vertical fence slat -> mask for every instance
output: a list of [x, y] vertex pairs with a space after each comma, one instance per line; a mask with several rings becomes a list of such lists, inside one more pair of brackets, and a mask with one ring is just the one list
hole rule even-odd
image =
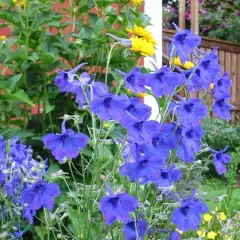
[[[232, 101], [234, 103], [236, 103], [237, 91], [236, 93], [237, 89], [237, 80], [236, 76], [237, 66], [237, 54], [233, 53], [232, 52], [231, 61], [231, 72], [230, 72], [232, 80], [232, 89], [231, 87]], [[236, 113], [234, 110], [232, 113], [232, 124], [236, 125]]]

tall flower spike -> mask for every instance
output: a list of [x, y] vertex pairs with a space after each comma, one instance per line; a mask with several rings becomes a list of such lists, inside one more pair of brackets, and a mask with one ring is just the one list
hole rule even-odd
[[104, 217], [105, 221], [107, 225], [112, 225], [116, 220], [120, 220], [122, 222], [127, 222], [129, 219], [129, 213], [134, 211], [136, 210], [138, 206], [138, 202], [136, 198], [132, 196], [131, 196], [124, 192], [123, 193], [115, 194], [108, 185], [109, 184], [105, 183], [105, 187], [106, 185], [110, 195], [108, 196], [104, 196], [100, 201], [100, 210], [102, 213]]

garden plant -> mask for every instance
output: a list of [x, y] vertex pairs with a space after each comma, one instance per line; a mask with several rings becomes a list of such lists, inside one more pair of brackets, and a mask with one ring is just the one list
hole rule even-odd
[[[11, 35], [0, 37], [0, 89], [1, 117], [0, 140], [0, 239], [81, 240], [124, 239], [128, 240], [151, 239], [177, 240], [182, 239], [238, 239], [240, 229], [239, 222], [239, 211], [227, 211], [233, 189], [235, 185], [238, 156], [231, 157], [228, 153], [228, 146], [216, 146], [203, 140], [204, 134], [203, 125], [209, 118], [211, 110], [219, 119], [230, 120], [233, 107], [229, 102], [231, 82], [229, 73], [221, 74], [216, 47], [209, 53], [202, 52], [199, 48], [202, 39], [190, 31], [181, 29], [175, 24], [176, 31], [169, 48], [169, 66], [157, 66], [154, 60], [155, 47], [157, 43], [150, 32], [144, 28], [150, 24], [150, 18], [140, 11], [141, 0], [121, 0], [69, 1], [69, 8], [54, 12], [54, 1], [37, 0], [13, 1], [4, 0], [1, 5], [0, 18], [4, 20], [1, 26], [11, 26]], [[199, 179], [212, 163], [216, 173], [222, 176], [226, 174], [228, 181], [232, 184], [224, 205], [212, 210], [206, 204], [207, 196], [198, 190]], [[145, 94], [154, 96], [160, 110], [157, 119], [151, 119], [152, 109], [141, 99]], [[183, 66], [194, 52], [196, 60], [188, 70], [174, 71], [176, 57]], [[154, 71], [141, 67], [141, 59], [145, 56], [153, 56]], [[193, 92], [204, 90], [204, 96], [200, 99], [191, 97]], [[214, 98], [214, 104], [209, 108], [206, 103], [208, 98]], [[120, 10], [116, 10], [114, 4], [120, 5]], [[206, 152], [208, 157], [201, 158]], [[228, 166], [231, 174], [227, 172]]]

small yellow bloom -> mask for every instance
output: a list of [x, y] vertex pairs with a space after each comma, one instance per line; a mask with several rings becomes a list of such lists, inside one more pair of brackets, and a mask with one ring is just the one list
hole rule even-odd
[[2, 41], [6, 40], [6, 36], [4, 35], [0, 35], [0, 41]]
[[106, 128], [109, 128], [110, 124], [109, 123], [105, 123], [102, 125]]
[[[214, 84], [212, 82], [210, 85], [210, 89], [213, 90], [214, 88]], [[217, 207], [216, 206], [216, 208], [217, 208]], [[216, 209], [216, 211], [217, 211], [217, 210]]]
[[136, 25], [135, 25], [133, 29], [127, 29], [127, 31], [138, 37], [140, 37], [147, 40], [149, 42], [155, 45], [157, 44], [156, 40], [153, 38], [152, 33], [147, 30], [144, 28], [140, 27]]
[[147, 96], [149, 96], [145, 93], [137, 93], [136, 95], [141, 98]]
[[182, 64], [180, 58], [179, 57], [175, 57], [173, 61], [173, 63], [177, 66], [184, 67], [186, 69], [190, 69], [194, 67], [194, 64], [192, 62], [188, 61], [186, 61], [184, 65]]
[[197, 233], [198, 236], [201, 237], [205, 237], [206, 235], [206, 233], [202, 230], [198, 230]]
[[203, 217], [204, 221], [208, 222], [211, 221], [212, 217], [212, 215], [208, 214], [204, 214]]
[[181, 236], [184, 232], [178, 229], [175, 229]]
[[150, 56], [154, 55], [155, 51], [154, 45], [146, 40], [138, 37], [132, 37], [131, 40], [132, 41], [132, 45], [131, 50], [135, 52], [140, 52], [141, 55], [146, 56]]
[[132, 0], [132, 3], [137, 6], [143, 3], [144, 0]]
[[24, 7], [24, 1], [12, 0], [15, 5], [15, 6], [19, 6]]
[[218, 219], [224, 221], [225, 221], [227, 217], [224, 212], [220, 212], [217, 216]]
[[207, 233], [207, 238], [210, 239], [214, 240], [216, 237], [217, 235], [218, 234], [212, 231], [211, 231]]

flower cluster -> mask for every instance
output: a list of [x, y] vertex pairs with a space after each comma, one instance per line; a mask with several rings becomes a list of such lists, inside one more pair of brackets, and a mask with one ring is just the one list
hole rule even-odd
[[[86, 64], [84, 63], [69, 71], [59, 71], [54, 81], [62, 92], [74, 94], [79, 108], [87, 108], [103, 122], [112, 121], [119, 125], [125, 130], [126, 134], [120, 141], [123, 146], [122, 155], [124, 162], [119, 168], [120, 175], [127, 176], [130, 182], [135, 182], [142, 185], [152, 183], [165, 195], [172, 196], [177, 199], [178, 207], [174, 209], [171, 216], [173, 224], [181, 231], [197, 230], [201, 222], [201, 214], [208, 211], [206, 204], [196, 197], [194, 192], [188, 197], [178, 194], [173, 186], [183, 178], [183, 174], [174, 162], [168, 160], [174, 155], [179, 162], [193, 163], [202, 146], [202, 138], [204, 134], [201, 124], [208, 114], [208, 108], [201, 99], [178, 96], [176, 93], [186, 85], [190, 92], [203, 89], [216, 99], [212, 109], [218, 117], [225, 118], [230, 114], [230, 104], [225, 101], [230, 98], [229, 90], [231, 85], [229, 76], [225, 74], [220, 78], [221, 71], [215, 48], [210, 54], [197, 50], [201, 56], [191, 69], [179, 73], [173, 72], [170, 67], [164, 66], [151, 73], [142, 73], [140, 67], [136, 67], [127, 73], [116, 70], [122, 77], [126, 88], [137, 94], [151, 90], [156, 98], [164, 98], [168, 100], [167, 108], [161, 115], [161, 121], [150, 120], [151, 108], [134, 97], [129, 97], [125, 94], [119, 95], [111, 92], [107, 85], [101, 82], [95, 82], [94, 77], [85, 72], [78, 76], [77, 71]], [[104, 196], [100, 202], [100, 209], [107, 225], [111, 225], [118, 220], [124, 223], [123, 231], [127, 239], [142, 239], [147, 232], [147, 222], [141, 218], [132, 220], [130, 213], [135, 211], [139, 206], [139, 200], [125, 192], [114, 193], [109, 186], [105, 183], [109, 196]], [[66, 130], [64, 120], [61, 134], [48, 134], [42, 139], [46, 147], [51, 150], [56, 159], [61, 162], [65, 162], [69, 158], [77, 157], [80, 149], [86, 147], [89, 138], [83, 133], [76, 133], [71, 129]], [[201, 41], [200, 37], [195, 35], [191, 31], [181, 30], [176, 26], [177, 31], [169, 48], [170, 56], [179, 58], [183, 65], [199, 45]], [[225, 153], [226, 149], [220, 151], [216, 151], [210, 148], [214, 158], [213, 162], [220, 174], [226, 173], [226, 164], [231, 161], [231, 157]], [[140, 38], [148, 34], [141, 29], [131, 31]], [[174, 230], [169, 239], [181, 239], [181, 234]], [[127, 45], [127, 40], [121, 39], [111, 35], [115, 39]], [[210, 84], [214, 84], [214, 90], [209, 89]], [[34, 205], [37, 210], [38, 205]]]
[[[46, 161], [39, 162], [33, 159], [31, 147], [25, 145], [16, 137], [6, 141], [0, 135], [0, 193], [3, 198], [5, 198], [4, 205], [0, 207], [3, 208], [1, 213], [8, 219], [10, 218], [14, 223], [13, 219], [17, 219], [17, 224], [20, 224], [18, 220], [21, 215], [32, 223], [37, 210], [43, 207], [47, 207], [50, 211], [53, 207], [55, 198], [60, 195], [60, 190], [58, 185], [54, 183], [49, 183], [42, 179], [46, 172], [47, 165]], [[8, 208], [4, 208], [4, 206], [9, 206]], [[14, 236], [17, 238], [22, 236]]]

